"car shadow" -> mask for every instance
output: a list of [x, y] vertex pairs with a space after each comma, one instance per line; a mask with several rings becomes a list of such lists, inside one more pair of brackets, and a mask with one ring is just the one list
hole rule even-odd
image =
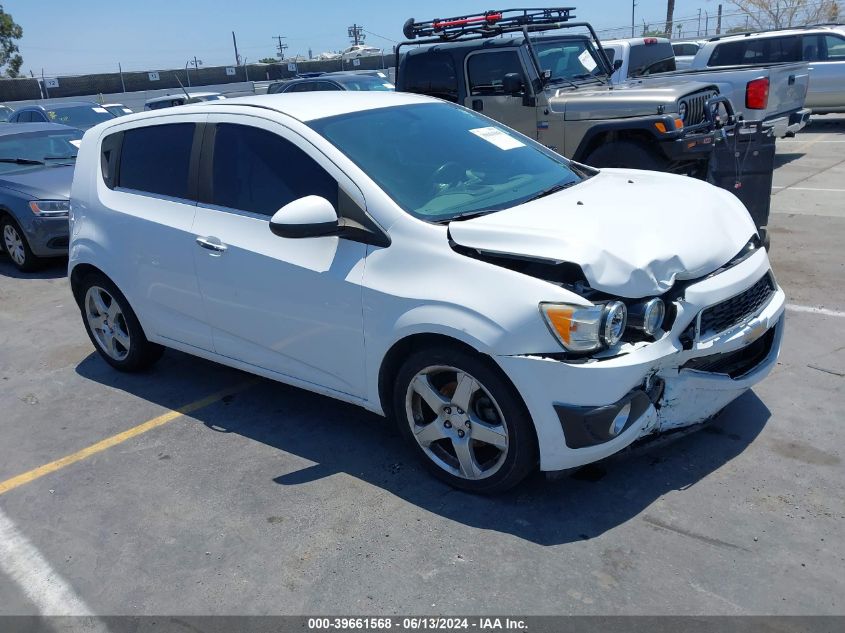
[[[807, 133], [845, 133], [845, 117], [838, 115], [833, 115], [836, 118], [827, 118], [831, 116], [815, 115], [811, 119], [810, 124], [806, 126], [802, 132]], [[797, 136], [800, 140], [801, 133]]]
[[807, 154], [800, 152], [779, 152], [775, 154], [773, 167], [776, 169], [802, 158]]
[[[392, 422], [352, 405], [264, 379], [257, 379], [249, 389], [190, 415], [213, 432], [235, 434], [313, 462], [311, 466], [292, 472], [280, 472], [272, 481], [281, 486], [301, 486], [342, 472], [376, 486], [416, 506], [465, 525], [506, 533], [544, 546], [592, 539], [642, 514], [656, 500], [671, 491], [690, 491], [698, 482], [741, 454], [763, 429], [771, 413], [752, 391], [747, 393], [726, 408], [712, 423], [698, 432], [649, 447], [639, 447], [552, 480], [538, 473], [511, 492], [491, 497], [477, 496], [454, 490], [431, 476], [401, 439]], [[122, 374], [113, 370], [94, 353], [82, 361], [75, 370], [83, 377], [165, 407], [177, 408], [212, 391], [214, 385], [232, 385], [249, 379], [247, 374], [170, 350], [155, 368], [140, 374]]]
[[67, 258], [48, 259], [44, 260], [42, 264], [37, 270], [30, 272], [22, 272], [16, 268], [5, 252], [0, 251], [0, 275], [11, 278], [22, 279], [58, 279], [67, 276]]

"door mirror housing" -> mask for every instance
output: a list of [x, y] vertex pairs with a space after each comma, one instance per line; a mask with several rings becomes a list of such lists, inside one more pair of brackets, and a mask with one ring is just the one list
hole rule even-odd
[[503, 89], [506, 94], [513, 96], [517, 96], [524, 92], [525, 87], [521, 76], [517, 73], [508, 73], [503, 78]]
[[334, 206], [325, 198], [313, 195], [309, 195], [291, 202], [279, 209], [272, 217], [269, 222], [270, 230], [277, 236], [288, 238], [305, 238], [338, 235], [340, 229], [338, 215]]

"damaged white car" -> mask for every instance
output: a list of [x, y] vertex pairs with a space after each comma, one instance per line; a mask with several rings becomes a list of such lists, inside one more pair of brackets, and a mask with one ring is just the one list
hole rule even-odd
[[730, 193], [690, 178], [641, 171], [595, 170], [571, 162], [502, 125], [457, 105], [409, 94], [340, 93], [327, 100], [316, 92], [233, 99], [117, 118], [87, 132], [79, 152], [71, 199], [70, 280], [91, 339], [107, 362], [126, 372], [147, 367], [167, 346], [394, 416], [405, 436], [434, 473], [454, 486], [483, 493], [508, 489], [534, 470], [559, 471], [601, 459], [643, 437], [704, 422], [763, 378], [775, 366], [783, 330], [784, 299], [746, 209]]

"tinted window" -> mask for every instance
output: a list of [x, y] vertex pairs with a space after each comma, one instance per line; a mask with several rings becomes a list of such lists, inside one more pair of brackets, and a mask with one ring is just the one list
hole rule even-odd
[[285, 92], [307, 92], [313, 90], [313, 86], [312, 82], [300, 82], [289, 85], [285, 90]]
[[[585, 172], [571, 167], [566, 159], [506, 127], [470, 111], [445, 103], [428, 103], [373, 109], [311, 121], [309, 125], [351, 159], [401, 207], [415, 216], [432, 221], [442, 221], [469, 212], [488, 213], [518, 205], [554, 187], [565, 187], [580, 182]], [[567, 221], [562, 207], [561, 223]]]
[[78, 149], [78, 142], [82, 135], [82, 131], [67, 127], [49, 131], [29, 132], [17, 134], [7, 134], [0, 136], [0, 159], [5, 159], [0, 165], [0, 171], [5, 172], [23, 169], [33, 169], [32, 165], [17, 165], [13, 163], [5, 162], [5, 160], [23, 159], [41, 161], [48, 165], [72, 164], [76, 157]]
[[339, 86], [333, 83], [325, 81], [321, 81], [316, 83], [314, 90], [321, 91], [336, 91], [343, 90]]
[[47, 109], [47, 117], [50, 122], [83, 128], [92, 127], [101, 122], [114, 118], [114, 114], [109, 113], [106, 109], [94, 104], [90, 106], [78, 106], [62, 108], [57, 108], [53, 110]]
[[823, 37], [826, 55], [824, 59], [832, 61], [845, 61], [845, 38], [832, 35], [825, 35]]
[[503, 81], [505, 74], [516, 73], [525, 80], [523, 70], [516, 51], [501, 51], [476, 54], [469, 57], [467, 64], [470, 91], [470, 95], [485, 95], [504, 94]]
[[454, 102], [458, 102], [458, 84], [457, 75], [453, 59], [450, 55], [444, 52], [427, 52], [420, 54], [407, 54], [401, 73], [401, 79], [404, 85], [403, 91], [428, 95]]
[[366, 76], [362, 75], [354, 78], [345, 78], [341, 81], [345, 90], [354, 91], [391, 91], [395, 89], [393, 85], [386, 77]]
[[322, 196], [337, 206], [338, 183], [311, 158], [303, 151], [288, 141], [268, 131], [246, 126], [231, 124], [217, 124], [215, 137], [211, 194], [211, 203], [217, 205], [271, 216], [289, 202], [310, 195]]
[[717, 45], [710, 58], [708, 66], [721, 66], [751, 64], [769, 64], [785, 62], [802, 61], [802, 42], [800, 36], [788, 36], [790, 37], [744, 39]]
[[673, 51], [676, 56], [692, 56], [696, 55], [699, 49], [699, 46], [695, 44], [673, 44]]
[[195, 127], [194, 123], [179, 123], [152, 126], [127, 130], [124, 134], [122, 146], [119, 173], [119, 187], [180, 198], [189, 198], [189, 167]]
[[32, 111], [25, 111], [23, 112], [19, 112], [14, 115], [14, 121], [22, 123], [27, 122], [32, 122]]
[[630, 51], [629, 69], [628, 76], [633, 77], [648, 75], [654, 73], [675, 71], [674, 51], [668, 42], [659, 42], [652, 44], [632, 45]]

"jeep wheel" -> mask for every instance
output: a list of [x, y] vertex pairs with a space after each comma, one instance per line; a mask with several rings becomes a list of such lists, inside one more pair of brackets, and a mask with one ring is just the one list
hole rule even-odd
[[666, 171], [668, 164], [667, 160], [659, 156], [643, 144], [631, 141], [618, 141], [602, 145], [595, 149], [583, 162], [593, 167], [600, 168], [622, 168], [657, 171]]

